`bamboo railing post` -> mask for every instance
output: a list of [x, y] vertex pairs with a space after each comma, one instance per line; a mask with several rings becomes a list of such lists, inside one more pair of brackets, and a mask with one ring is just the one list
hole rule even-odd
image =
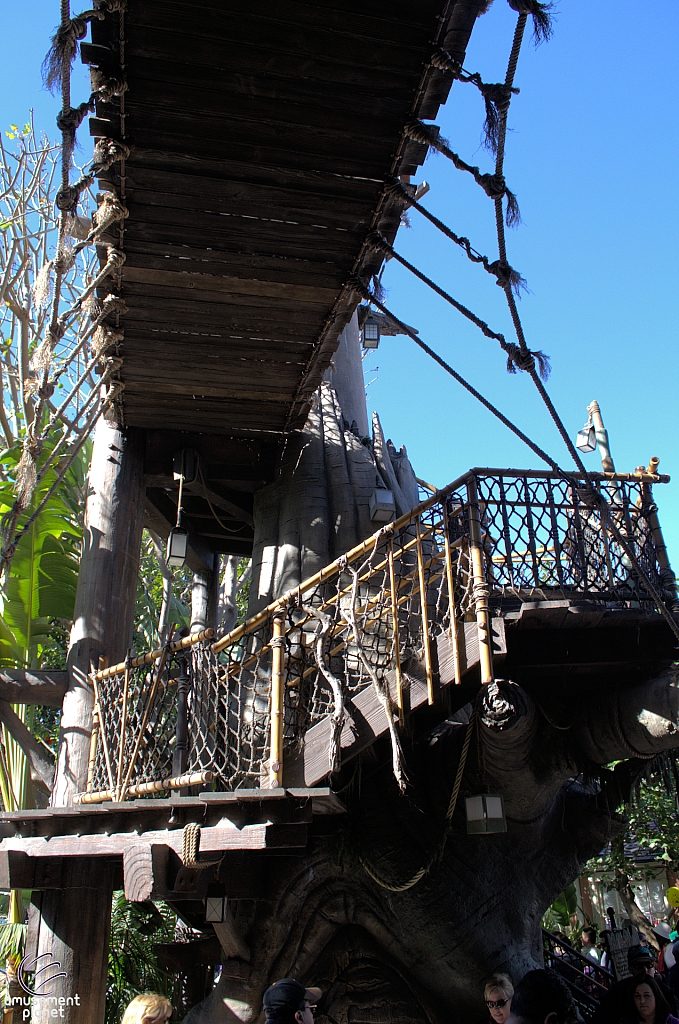
[[119, 747], [118, 752], [118, 761], [116, 779], [116, 802], [121, 799], [125, 746], [128, 712], [129, 689], [130, 673], [130, 658], [128, 654], [125, 665], [124, 674], [123, 697], [123, 704], [121, 718]]
[[284, 695], [285, 686], [284, 671], [285, 646], [284, 629], [284, 616], [282, 612], [273, 616], [272, 629], [273, 635], [270, 644], [272, 652], [271, 698], [270, 721], [270, 747], [269, 788], [277, 788], [282, 786], [283, 770]]
[[485, 577], [481, 527], [477, 485], [475, 476], [471, 476], [467, 483], [470, 538], [470, 549], [473, 584], [473, 597], [476, 615], [479, 647], [479, 656], [482, 686], [494, 681], [492, 657], [492, 624], [488, 602], [489, 590]]
[[420, 518], [415, 519], [416, 533], [416, 547], [419, 585], [424, 654], [428, 699], [428, 705], [434, 705], [434, 689], [427, 607], [427, 593], [424, 570]]
[[98, 706], [95, 702], [93, 709], [92, 718], [92, 726], [87, 776], [86, 792], [92, 792], [93, 786], [96, 757], [100, 726], [100, 715]]
[[388, 563], [393, 642], [394, 652], [394, 666], [396, 678], [396, 702], [399, 712], [399, 718], [402, 725], [404, 721], [404, 710], [400, 648], [398, 613], [398, 599], [395, 580], [393, 541], [393, 535], [389, 538], [387, 554]]
[[[663, 588], [671, 597], [673, 613], [679, 612], [679, 599], [675, 574], [671, 567], [668, 554], [658, 516], [658, 508], [653, 497], [651, 482], [646, 482], [642, 484], [646, 515], [650, 530], [656, 559]], [[659, 462], [658, 457], [652, 457], [646, 472], [650, 475], [656, 475]]]
[[456, 686], [461, 683], [461, 674], [458, 625], [452, 559], [452, 553], [450, 541], [450, 521], [447, 498], [442, 501], [442, 514], [444, 533], [444, 541], [446, 572], [449, 602], [450, 636], [453, 651], [455, 679]]

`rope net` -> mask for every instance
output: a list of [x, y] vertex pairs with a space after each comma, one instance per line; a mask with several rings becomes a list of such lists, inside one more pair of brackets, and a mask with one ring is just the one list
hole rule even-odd
[[[565, 480], [557, 474], [476, 471], [429, 498], [409, 515], [379, 530], [372, 538], [214, 644], [201, 635], [193, 638], [188, 651], [159, 650], [98, 673], [93, 677], [102, 727], [91, 767], [91, 792], [117, 791], [171, 777], [182, 734], [180, 687], [186, 685], [186, 749], [180, 775], [210, 771], [217, 789], [268, 787], [270, 780], [273, 652], [278, 645], [283, 651], [283, 748], [286, 761], [298, 754], [308, 733], [321, 723], [331, 723], [326, 735], [329, 772], [339, 767], [343, 732], [348, 743], [353, 698], [373, 686], [392, 738], [394, 773], [401, 778], [398, 727], [409, 670], [435, 674], [438, 643], [462, 622], [475, 622], [479, 585], [488, 587], [492, 606], [513, 598], [586, 598], [609, 606], [654, 608], [653, 596], [645, 591], [624, 550], [602, 529], [601, 514], [577, 474]], [[607, 492], [609, 504], [635, 554], [659, 589], [669, 584], [658, 561], [656, 512], [650, 484], [659, 478], [640, 473], [634, 476], [599, 477], [596, 485]], [[473, 579], [470, 482], [477, 488], [484, 579]], [[280, 639], [274, 636], [274, 618], [279, 618]]]

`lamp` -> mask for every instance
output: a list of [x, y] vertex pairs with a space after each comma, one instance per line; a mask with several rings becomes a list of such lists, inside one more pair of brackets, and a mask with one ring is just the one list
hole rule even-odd
[[576, 448], [583, 453], [588, 453], [596, 450], [597, 444], [596, 433], [594, 425], [590, 420], [582, 429], [578, 431], [576, 442]]
[[507, 832], [502, 795], [480, 794], [466, 798], [465, 803], [468, 834], [482, 834]]
[[396, 510], [394, 496], [391, 490], [383, 488], [376, 488], [371, 495], [369, 502], [370, 517], [372, 521], [379, 522], [390, 522]]
[[208, 884], [205, 903], [205, 920], [209, 923], [222, 923], [226, 920], [227, 912], [227, 899], [223, 886], [218, 884]]
[[370, 313], [366, 318], [363, 324], [363, 347], [366, 349], [376, 349], [379, 347], [380, 335], [380, 325], [378, 320]]
[[182, 526], [175, 526], [170, 532], [167, 543], [166, 561], [169, 567], [180, 567], [184, 565], [187, 553], [188, 537], [188, 533]]

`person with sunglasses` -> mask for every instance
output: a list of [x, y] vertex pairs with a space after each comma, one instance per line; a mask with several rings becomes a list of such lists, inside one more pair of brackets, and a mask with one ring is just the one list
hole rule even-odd
[[492, 1020], [497, 1024], [504, 1024], [509, 1016], [512, 998], [514, 991], [513, 985], [509, 975], [502, 973], [495, 973], [486, 983], [484, 990], [484, 997]]
[[266, 1024], [313, 1024], [315, 1007], [322, 995], [320, 988], [306, 988], [294, 979], [285, 978], [276, 982], [268, 988], [264, 994], [263, 1002]]

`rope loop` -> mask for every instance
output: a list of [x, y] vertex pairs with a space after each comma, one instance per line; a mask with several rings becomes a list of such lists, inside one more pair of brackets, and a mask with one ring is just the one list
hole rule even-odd
[[66, 110], [62, 110], [57, 116], [56, 121], [57, 128], [62, 132], [73, 136], [84, 119], [94, 108], [94, 98], [93, 96], [87, 101], [82, 103], [77, 107], [70, 107]]
[[285, 636], [279, 636], [277, 637], [272, 637], [268, 644], [271, 649], [284, 649], [286, 645], [286, 640]]
[[220, 864], [223, 860], [223, 856], [202, 861], [198, 861], [200, 845], [201, 828], [196, 822], [189, 822], [184, 827], [182, 833], [182, 862], [185, 867], [195, 870], [200, 870]]
[[95, 145], [93, 156], [92, 172], [98, 174], [110, 168], [113, 163], [129, 158], [131, 150], [129, 146], [119, 141], [109, 138], [100, 138]]

